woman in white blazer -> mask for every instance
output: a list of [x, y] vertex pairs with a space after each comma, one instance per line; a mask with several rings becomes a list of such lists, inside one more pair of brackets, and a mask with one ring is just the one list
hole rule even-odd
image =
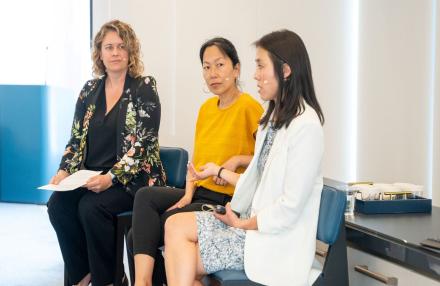
[[270, 33], [256, 42], [256, 70], [255, 75], [261, 99], [269, 102], [268, 109], [261, 120], [255, 147], [255, 154], [245, 173], [240, 176], [212, 163], [207, 164], [198, 171], [193, 170], [194, 179], [199, 179], [209, 176], [218, 176], [233, 184], [237, 182], [232, 202], [226, 206], [226, 215], [207, 212], [184, 213], [169, 217], [165, 227], [165, 256], [168, 285], [194, 285], [203, 275], [226, 269], [244, 270], [250, 280], [267, 285], [310, 285], [309, 278], [314, 256], [320, 197], [322, 186], [321, 162], [324, 150], [322, 125], [324, 121], [323, 114], [315, 95], [309, 58], [304, 43], [298, 35], [288, 30], [283, 30]]

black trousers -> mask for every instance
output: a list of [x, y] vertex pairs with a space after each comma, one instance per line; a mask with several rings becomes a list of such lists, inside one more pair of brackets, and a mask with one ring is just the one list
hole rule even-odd
[[193, 198], [192, 203], [182, 208], [172, 210], [167, 212], [166, 210], [180, 200], [186, 192], [182, 189], [162, 187], [146, 187], [141, 189], [136, 193], [133, 210], [132, 228], [128, 235], [128, 247], [129, 259], [133, 259], [133, 256], [137, 254], [145, 254], [155, 258], [155, 265], [153, 275], [153, 285], [161, 285], [166, 282], [163, 258], [158, 248], [164, 244], [164, 226], [167, 218], [174, 214], [182, 212], [200, 211], [203, 204], [219, 204], [224, 205], [231, 200], [231, 196], [211, 191], [202, 187], [198, 187], [195, 191]]
[[73, 191], [65, 192], [54, 192], [47, 203], [49, 217], [57, 235], [63, 258], [70, 280], [73, 284], [77, 284], [87, 273], [91, 273], [92, 280], [92, 284], [96, 286], [107, 285], [113, 283], [115, 270], [115, 224], [114, 219], [117, 214], [122, 212], [131, 210], [133, 205], [133, 196], [123, 190], [120, 186], [116, 185], [111, 187], [105, 191], [97, 194], [84, 188], [80, 188]]

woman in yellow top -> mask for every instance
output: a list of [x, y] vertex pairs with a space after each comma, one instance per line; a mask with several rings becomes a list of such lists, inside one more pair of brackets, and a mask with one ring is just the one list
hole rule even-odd
[[[200, 108], [196, 126], [193, 162], [196, 168], [202, 168], [207, 162], [213, 162], [229, 170], [242, 173], [252, 159], [255, 141], [255, 135], [263, 110], [260, 104], [248, 94], [241, 92], [237, 85], [240, 72], [240, 62], [235, 48], [231, 42], [223, 38], [214, 38], [203, 44], [200, 50], [200, 58], [203, 68], [203, 75], [209, 89], [215, 96], [208, 99]], [[221, 179], [220, 175], [195, 183], [191, 180], [187, 180], [185, 190], [160, 187], [150, 187], [139, 190], [135, 196], [133, 219], [132, 236], [135, 267], [135, 285], [152, 285], [153, 275], [155, 269], [154, 284], [161, 285], [165, 281], [162, 257], [158, 250], [163, 243], [163, 226], [165, 221], [170, 215], [180, 212], [201, 210], [203, 204], [219, 204], [224, 205], [231, 200], [234, 187]]]

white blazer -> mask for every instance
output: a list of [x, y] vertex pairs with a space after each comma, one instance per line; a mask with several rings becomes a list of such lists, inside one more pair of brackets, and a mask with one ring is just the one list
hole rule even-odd
[[255, 150], [255, 154], [250, 164], [237, 183], [231, 206], [233, 210], [243, 213], [251, 206], [251, 216], [257, 215], [258, 230], [247, 231], [245, 241], [244, 264], [246, 274], [250, 280], [263, 284], [279, 286], [284, 285], [309, 285], [309, 275], [311, 271], [315, 253], [316, 237], [320, 198], [323, 185], [321, 163], [324, 150], [323, 130], [317, 114], [310, 106], [306, 105], [305, 112], [293, 120], [288, 127], [278, 130], [265, 166], [259, 185], [257, 187], [257, 164], [260, 152], [268, 129], [260, 129], [257, 135]]

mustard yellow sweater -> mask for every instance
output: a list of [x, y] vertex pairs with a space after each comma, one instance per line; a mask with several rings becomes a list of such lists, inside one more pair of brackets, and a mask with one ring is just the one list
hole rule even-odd
[[[253, 155], [255, 140], [255, 134], [257, 130], [259, 121], [263, 112], [262, 106], [248, 94], [242, 93], [236, 101], [230, 106], [225, 109], [218, 109], [218, 102], [219, 100], [217, 96], [209, 99], [202, 105], [199, 111], [196, 127], [195, 138], [193, 162], [197, 169], [208, 162], [212, 162], [221, 165], [234, 155]], [[222, 186], [215, 184], [211, 177], [206, 179], [196, 182], [196, 186], [201, 186], [210, 190], [225, 194], [232, 195], [234, 191], [234, 186], [230, 185]], [[239, 173], [244, 172], [244, 168], [240, 168], [235, 171]]]

